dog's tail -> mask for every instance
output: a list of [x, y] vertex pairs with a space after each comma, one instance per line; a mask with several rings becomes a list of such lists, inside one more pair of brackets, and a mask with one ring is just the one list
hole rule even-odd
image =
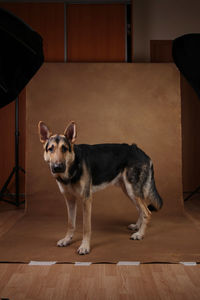
[[156, 186], [154, 176], [154, 171], [152, 162], [150, 160], [150, 171], [149, 176], [148, 191], [147, 198], [149, 199], [150, 203], [148, 206], [148, 209], [151, 211], [157, 211], [161, 209], [163, 205], [163, 201], [158, 192], [156, 188]]

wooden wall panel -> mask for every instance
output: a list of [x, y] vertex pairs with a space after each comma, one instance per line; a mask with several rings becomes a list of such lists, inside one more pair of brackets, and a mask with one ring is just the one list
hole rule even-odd
[[[25, 170], [26, 170], [25, 159], [25, 153], [26, 147], [25, 149], [26, 141], [26, 89], [25, 89], [20, 93], [19, 100], [19, 129], [20, 133], [19, 138], [19, 159], [20, 167], [21, 167]], [[24, 173], [20, 171], [20, 190], [22, 193], [25, 189], [25, 175]]]
[[121, 62], [125, 61], [125, 4], [79, 4], [70, 4], [67, 9], [67, 56], [69, 62]]
[[[12, 170], [15, 165], [15, 102], [13, 102], [8, 105], [0, 109], [0, 138], [2, 142], [0, 150], [0, 190], [10, 174]], [[26, 106], [25, 89], [19, 94], [19, 129], [20, 133], [19, 140], [19, 163], [21, 168], [25, 169], [25, 149], [26, 135], [25, 137], [26, 129]], [[25, 177], [24, 173], [20, 171], [20, 192], [24, 192], [25, 186]], [[13, 177], [8, 187], [10, 192], [14, 192], [14, 177]]]
[[0, 109], [0, 138], [1, 142], [0, 153], [0, 187], [1, 189], [3, 184], [4, 184], [12, 170], [14, 166], [14, 155], [15, 127], [15, 103], [13, 102], [8, 105]]
[[135, 52], [134, 54], [134, 0], [131, 0], [131, 60], [133, 63], [135, 58], [134, 57]]
[[172, 40], [151, 40], [150, 43], [150, 52], [151, 62], [173, 62], [172, 53]]

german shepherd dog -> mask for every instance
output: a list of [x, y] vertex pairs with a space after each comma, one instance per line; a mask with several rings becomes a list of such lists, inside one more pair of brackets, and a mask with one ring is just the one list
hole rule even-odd
[[40, 140], [44, 146], [44, 159], [49, 165], [51, 172], [57, 183], [61, 192], [65, 199], [68, 212], [68, 229], [65, 237], [57, 242], [57, 246], [63, 247], [69, 245], [72, 239], [74, 233], [76, 221], [76, 199], [81, 198], [83, 209], [83, 239], [81, 244], [77, 251], [81, 255], [90, 253], [91, 227], [91, 217], [92, 195], [93, 193], [110, 185], [116, 185], [122, 188], [123, 192], [127, 195], [136, 206], [139, 212], [139, 217], [136, 223], [128, 226], [131, 230], [135, 231], [130, 238], [134, 240], [141, 240], [144, 236], [147, 225], [150, 219], [152, 210], [159, 210], [162, 206], [162, 200], [158, 193], [155, 185], [153, 165], [151, 159], [140, 149], [134, 144], [130, 145], [126, 144], [103, 144], [91, 145], [83, 144], [75, 145], [77, 130], [75, 122], [72, 121], [67, 127], [63, 135], [53, 135], [43, 121], [38, 123]]

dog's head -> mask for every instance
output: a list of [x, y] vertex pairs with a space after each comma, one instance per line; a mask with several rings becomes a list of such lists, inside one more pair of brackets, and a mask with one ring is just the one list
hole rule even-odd
[[49, 164], [52, 175], [56, 177], [60, 175], [68, 174], [68, 170], [73, 161], [75, 156], [74, 151], [74, 145], [76, 137], [76, 125], [73, 120], [66, 128], [63, 135], [57, 134], [52, 134], [47, 126], [44, 122], [40, 121], [38, 125], [40, 140], [44, 147], [44, 160]]

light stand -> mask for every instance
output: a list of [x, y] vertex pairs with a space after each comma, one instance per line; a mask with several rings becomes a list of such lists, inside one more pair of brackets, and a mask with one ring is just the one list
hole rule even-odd
[[[20, 201], [20, 196], [22, 196], [22, 194], [20, 194], [19, 187], [19, 171], [21, 171], [25, 174], [25, 170], [19, 166], [19, 101], [18, 96], [15, 101], [15, 165], [13, 169], [5, 183], [2, 188], [0, 192], [0, 201], [3, 201], [14, 205], [18, 207], [19, 207], [19, 205], [25, 202], [24, 199], [21, 203]], [[7, 188], [14, 175], [15, 177], [15, 194], [10, 193]], [[6, 198], [10, 198], [14, 200], [11, 200]]]
[[[15, 166], [7, 179], [0, 192], [0, 201], [5, 201], [18, 207], [25, 201], [20, 202], [20, 197], [24, 194], [20, 194], [20, 187], [19, 172], [21, 171], [25, 174], [25, 170], [19, 166], [19, 100], [18, 98], [20, 93], [39, 69], [44, 62], [43, 45], [42, 37], [23, 21], [10, 12], [0, 8], [0, 39], [1, 43], [0, 52], [0, 108], [1, 108], [15, 100]], [[14, 176], [15, 183], [15, 194], [9, 193], [8, 186]]]

